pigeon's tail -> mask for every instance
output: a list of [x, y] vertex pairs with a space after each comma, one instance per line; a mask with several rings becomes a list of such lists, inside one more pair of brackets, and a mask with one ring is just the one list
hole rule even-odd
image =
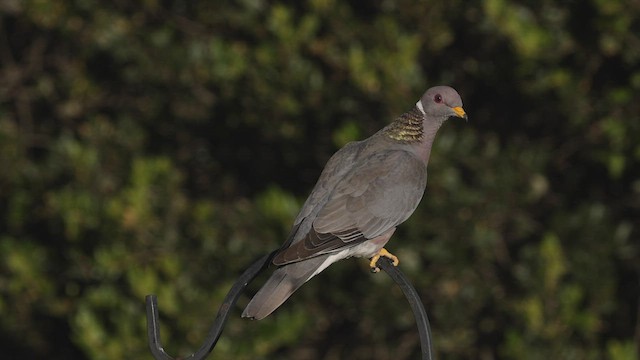
[[242, 317], [260, 320], [266, 317], [279, 307], [283, 303], [301, 286], [311, 278], [329, 265], [325, 263], [329, 257], [325, 255], [282, 266], [275, 271], [263, 286], [256, 294], [249, 303], [243, 312]]

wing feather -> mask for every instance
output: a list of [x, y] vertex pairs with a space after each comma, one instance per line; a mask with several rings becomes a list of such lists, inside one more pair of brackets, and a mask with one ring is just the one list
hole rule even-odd
[[350, 247], [381, 235], [405, 221], [414, 211], [423, 195], [427, 177], [425, 165], [409, 152], [398, 150], [375, 153], [357, 164], [338, 181], [332, 191], [326, 194], [327, 200], [318, 211], [307, 233], [296, 236], [299, 240], [282, 249], [273, 261], [278, 266]]

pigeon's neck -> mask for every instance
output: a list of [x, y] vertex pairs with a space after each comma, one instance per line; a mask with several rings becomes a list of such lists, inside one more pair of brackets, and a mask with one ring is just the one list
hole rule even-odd
[[430, 121], [426, 119], [422, 111], [416, 106], [411, 110], [401, 115], [383, 130], [383, 134], [392, 140], [392, 141], [408, 145], [413, 145], [413, 151], [426, 165], [428, 162], [434, 138], [443, 121]]
[[384, 132], [386, 136], [396, 141], [407, 144], [421, 142], [424, 136], [424, 130], [423, 121], [424, 115], [416, 106], [411, 110], [401, 115], [385, 128]]

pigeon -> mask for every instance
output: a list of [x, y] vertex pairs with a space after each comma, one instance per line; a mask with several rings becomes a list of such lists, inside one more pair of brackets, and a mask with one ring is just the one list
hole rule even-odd
[[401, 115], [388, 125], [367, 139], [349, 143], [335, 153], [328, 161], [311, 193], [302, 207], [283, 246], [279, 249], [272, 261], [277, 268], [248, 304], [241, 317], [259, 320], [269, 315], [283, 303], [301, 286], [336, 261], [352, 257], [370, 258], [370, 266], [373, 272], [380, 271], [376, 264], [380, 256], [389, 257], [397, 267], [399, 259], [384, 248], [398, 226], [413, 213], [423, 196], [427, 181], [427, 166], [436, 132], [445, 121], [451, 117], [467, 118], [460, 95], [453, 88], [446, 86], [436, 86], [427, 90], [411, 110]]

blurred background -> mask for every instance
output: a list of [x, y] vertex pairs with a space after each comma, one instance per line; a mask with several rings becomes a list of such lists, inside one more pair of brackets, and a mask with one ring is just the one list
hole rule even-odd
[[[158, 294], [165, 349], [174, 356], [191, 354], [200, 345], [228, 289], [252, 260], [278, 247], [329, 156], [347, 142], [368, 137], [414, 104], [429, 86], [448, 83], [460, 92], [471, 121], [451, 120], [439, 131], [431, 158], [427, 191], [416, 213], [397, 232], [387, 247], [401, 258], [401, 268], [419, 291], [431, 318], [436, 352], [441, 359], [638, 359], [640, 348], [640, 2], [611, 0], [561, 1], [454, 0], [446, 1], [182, 1], [3, 0], [0, 4], [0, 347], [3, 358], [54, 359], [151, 359], [146, 343], [144, 295]], [[260, 322], [240, 319], [241, 310], [268, 275], [258, 277], [238, 303], [211, 358], [223, 359], [417, 359], [419, 352], [418, 333], [408, 304], [395, 284], [385, 274], [370, 275], [366, 260], [351, 259], [334, 265], [308, 283], [274, 314]]]

